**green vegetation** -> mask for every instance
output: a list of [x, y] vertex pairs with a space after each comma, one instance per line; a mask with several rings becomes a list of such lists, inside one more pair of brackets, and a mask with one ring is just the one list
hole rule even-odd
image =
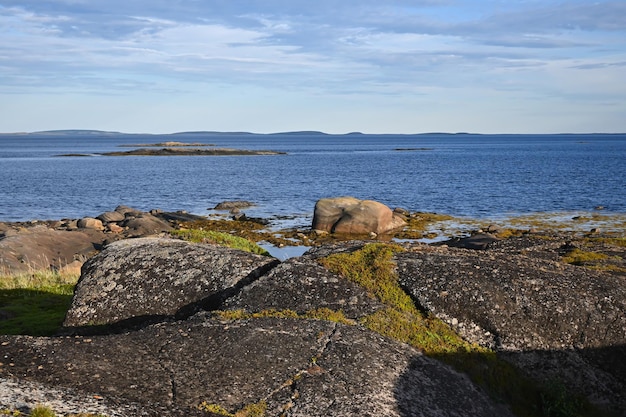
[[170, 232], [172, 235], [181, 239], [197, 243], [203, 242], [212, 243], [261, 255], [270, 256], [268, 252], [250, 240], [223, 232], [209, 230], [189, 229], [182, 229]]
[[418, 347], [428, 354], [434, 354], [446, 352], [468, 351], [479, 350], [479, 347], [471, 345], [458, 336], [452, 329], [440, 320], [434, 317], [425, 315], [418, 310], [410, 297], [400, 286], [394, 271], [393, 254], [403, 250], [400, 246], [388, 244], [370, 244], [358, 251], [347, 254], [335, 254], [321, 260], [322, 264], [329, 269], [362, 286], [373, 296], [378, 299], [388, 307], [362, 319], [362, 324], [377, 332]]
[[14, 275], [0, 275], [0, 334], [18, 334], [38, 336], [45, 336], [54, 334], [61, 326], [67, 311], [70, 305], [74, 287], [78, 279], [78, 274], [74, 273], [66, 274], [48, 270]]
[[221, 406], [217, 404], [213, 404], [205, 402], [201, 403], [197, 408], [203, 411], [208, 412], [220, 415], [230, 417], [263, 417], [266, 415], [267, 405], [265, 401], [260, 401], [260, 402], [248, 405], [233, 414], [229, 412]]
[[561, 259], [565, 262], [570, 264], [582, 266], [585, 265], [592, 264], [597, 261], [606, 260], [604, 259], [610, 258], [606, 255], [601, 253], [587, 251], [583, 251], [577, 248], [568, 253]]
[[[23, 413], [19, 410], [7, 409], [0, 409], [0, 416], [23, 417], [57, 417], [56, 413], [49, 407], [40, 405], [36, 405], [29, 413]], [[83, 413], [78, 414], [69, 414], [64, 417], [106, 417], [105, 415], [97, 414]]]
[[226, 320], [237, 320], [263, 318], [276, 318], [309, 319], [331, 321], [350, 325], [354, 325], [355, 321], [346, 318], [342, 311], [336, 311], [326, 308], [318, 308], [320, 309], [310, 310], [303, 314], [299, 314], [292, 310], [287, 309], [281, 310], [269, 309], [254, 313], [250, 313], [243, 310], [233, 310], [215, 311], [214, 314], [221, 319]]
[[30, 414], [30, 417], [56, 417], [56, 414], [51, 408], [43, 406], [35, 406], [37, 407], [33, 408]]
[[[586, 403], [564, 391], [553, 392], [522, 375], [521, 371], [509, 363], [499, 358], [495, 352], [465, 341], [440, 320], [418, 310], [411, 299], [400, 287], [394, 269], [393, 254], [403, 250], [396, 245], [370, 244], [352, 253], [333, 254], [320, 261], [323, 265], [346, 278], [361, 285], [388, 307], [362, 319], [362, 324], [374, 331], [384, 335], [409, 344], [469, 375], [474, 382], [483, 387], [497, 400], [508, 403], [515, 414], [521, 416], [563, 417], [568, 416], [595, 416], [602, 415]], [[561, 414], [562, 410], [572, 411], [574, 414]]]
[[277, 246], [285, 245], [289, 245], [293, 246], [301, 244], [298, 240], [293, 239], [297, 234], [297, 232], [284, 232], [282, 238], [280, 233], [274, 233], [267, 231], [266, 225], [252, 220], [230, 220], [222, 219], [220, 220], [201, 220], [181, 223], [180, 228], [185, 229], [221, 232], [247, 239], [248, 240], [254, 242], [264, 241]]
[[581, 399], [571, 396], [564, 384], [560, 381], [553, 380], [545, 384], [543, 392], [541, 394], [541, 402], [542, 410], [545, 416], [556, 417], [575, 417], [580, 415], [579, 410], [583, 408], [583, 403]]
[[433, 213], [414, 213], [407, 218], [407, 226], [405, 226], [403, 230], [394, 233], [394, 237], [401, 239], [412, 239], [433, 238], [437, 236], [437, 233], [429, 232], [428, 229], [435, 224], [454, 220], [454, 217], [451, 216]]

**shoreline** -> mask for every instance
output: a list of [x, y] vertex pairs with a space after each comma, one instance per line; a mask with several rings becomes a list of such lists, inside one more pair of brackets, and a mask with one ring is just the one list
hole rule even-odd
[[[564, 211], [498, 214], [481, 217], [443, 213], [415, 211], [410, 212], [417, 215], [425, 215], [440, 216], [444, 219], [434, 223], [452, 232], [484, 227], [491, 225], [507, 228], [568, 231], [569, 232], [590, 232], [594, 229], [614, 233], [622, 232], [626, 233], [626, 213], [601, 210], [574, 210]], [[293, 228], [305, 228], [310, 225], [314, 213], [268, 214], [266, 210], [259, 210], [256, 204], [239, 211], [244, 214], [251, 213], [251, 217], [261, 220], [266, 223], [269, 229], [276, 231]], [[84, 217], [97, 216], [97, 214], [90, 214], [86, 212], [78, 215], [61, 216], [56, 218], [32, 217], [16, 219], [5, 219], [0, 216], [0, 224], [30, 225], [79, 219]], [[161, 211], [159, 212], [180, 213], [210, 219], [225, 219], [233, 215], [227, 211], [207, 208], [205, 214], [176, 209], [171, 210], [149, 209], [144, 212]]]

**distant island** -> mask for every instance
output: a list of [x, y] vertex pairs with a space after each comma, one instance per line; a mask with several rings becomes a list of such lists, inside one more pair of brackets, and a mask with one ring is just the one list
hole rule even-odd
[[182, 147], [171, 147], [167, 148], [156, 149], [150, 148], [143, 148], [127, 151], [117, 151], [98, 154], [105, 156], [232, 156], [255, 155], [276, 155], [287, 154], [284, 152], [280, 152], [268, 150], [246, 150], [226, 148], [203, 149]]
[[175, 147], [204, 147], [217, 146], [214, 144], [192, 143], [179, 142], [173, 141], [164, 142], [149, 144], [123, 144], [118, 147], [164, 147], [168, 148]]
[[[120, 151], [92, 154], [71, 153], [58, 155], [55, 155], [59, 157], [78, 157], [101, 156], [234, 156], [257, 155], [282, 155], [287, 153], [268, 150], [248, 150], [228, 148], [221, 148], [201, 149], [193, 146], [214, 146], [216, 145], [196, 144], [189, 144], [176, 142], [168, 147], [163, 147], [159, 149], [154, 149], [164, 144], [153, 144], [139, 145], [144, 147], [137, 149], [126, 151]], [[119, 145], [122, 146], [135, 146], [133, 145]]]

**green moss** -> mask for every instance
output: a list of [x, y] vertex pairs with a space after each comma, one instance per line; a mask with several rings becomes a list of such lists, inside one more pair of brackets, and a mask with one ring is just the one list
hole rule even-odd
[[617, 237], [615, 238], [590, 238], [589, 240], [593, 242], [598, 242], [603, 243], [609, 245], [621, 247], [626, 247], [626, 238], [621, 238]]
[[263, 417], [266, 415], [267, 407], [267, 403], [264, 401], [260, 401], [260, 402], [248, 405], [233, 414], [229, 412], [223, 407], [219, 405], [205, 402], [201, 403], [197, 408], [203, 411], [229, 417]]
[[172, 235], [181, 239], [197, 243], [203, 242], [207, 242], [225, 246], [236, 249], [242, 250], [247, 252], [269, 256], [268, 252], [250, 240], [223, 232], [209, 230], [189, 229], [182, 229], [170, 232]]
[[554, 417], [575, 417], [579, 416], [581, 411], [584, 407], [584, 403], [581, 399], [571, 395], [563, 383], [557, 380], [552, 380], [544, 384], [544, 389], [541, 395], [541, 407], [545, 416]]
[[479, 348], [466, 342], [440, 320], [433, 316], [426, 316], [416, 308], [411, 297], [399, 286], [392, 255], [403, 250], [400, 246], [389, 244], [368, 244], [358, 251], [351, 253], [332, 254], [320, 261], [325, 267], [360, 285], [388, 307], [360, 320], [365, 326], [379, 333], [410, 344], [422, 350], [428, 354], [433, 354], [475, 350]]
[[287, 309], [281, 310], [269, 309], [254, 313], [250, 313], [240, 309], [238, 310], [215, 311], [214, 314], [221, 319], [226, 320], [237, 320], [262, 318], [303, 319], [309, 319], [331, 321], [351, 325], [355, 325], [354, 321], [347, 318], [342, 311], [336, 311], [326, 308], [318, 308], [320, 309], [310, 310], [303, 314], [299, 314], [295, 311]]
[[233, 417], [234, 415], [218, 404], [208, 403], [206, 401], [201, 403], [198, 407], [199, 410], [216, 414], [226, 416]]
[[563, 262], [575, 265], [584, 265], [598, 261], [604, 260], [610, 258], [606, 255], [601, 253], [595, 252], [583, 251], [577, 248], [568, 253], [562, 258]]
[[407, 219], [407, 226], [405, 226], [403, 230], [394, 233], [394, 237], [401, 239], [419, 239], [430, 236], [432, 237], [428, 230], [431, 227], [436, 223], [454, 220], [454, 217], [446, 215], [433, 213], [420, 213], [412, 213]]
[[268, 231], [265, 225], [251, 220], [230, 220], [222, 219], [220, 220], [201, 220], [190, 222], [184, 222], [179, 226], [184, 229], [191, 229], [220, 232], [244, 238], [252, 242], [259, 242], [264, 241], [277, 246], [293, 246], [301, 244], [299, 233], [293, 232], [287, 235], [287, 232], [283, 233], [276, 233]]

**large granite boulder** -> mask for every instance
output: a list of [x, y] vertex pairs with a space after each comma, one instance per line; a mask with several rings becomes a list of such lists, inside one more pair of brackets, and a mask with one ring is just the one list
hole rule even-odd
[[0, 357], [12, 366], [0, 366], [0, 377], [11, 375], [25, 380], [36, 381], [58, 388], [70, 387], [114, 403], [140, 404], [138, 415], [172, 416], [174, 409], [194, 412], [201, 403], [218, 405], [232, 414], [251, 404], [262, 406], [266, 416], [319, 417], [384, 416], [394, 417], [417, 416], [484, 416], [503, 417], [512, 416], [505, 406], [497, 404], [462, 374], [406, 345], [392, 341], [360, 327], [315, 320], [265, 318], [229, 321], [213, 318], [205, 312], [185, 321], [160, 323], [132, 332], [105, 336], [42, 338], [0, 336]]
[[205, 244], [195, 244], [175, 239], [159, 238], [140, 238], [119, 241], [111, 244], [84, 264], [81, 277], [76, 287], [72, 303], [64, 322], [65, 327], [112, 324], [127, 321], [136, 322], [153, 317], [188, 315], [200, 306], [219, 302], [225, 293], [258, 277], [279, 262], [275, 259], [228, 248]]
[[482, 253], [461, 249], [428, 247], [423, 250], [401, 253], [396, 256], [401, 283], [421, 307], [441, 317], [453, 325], [469, 340], [501, 350], [511, 350], [589, 348], [626, 344], [626, 283], [622, 277], [552, 261], [532, 258], [528, 256], [486, 251]]
[[[444, 320], [466, 339], [497, 350], [500, 356], [514, 363], [535, 379], [546, 382], [559, 380], [575, 391], [583, 394], [594, 403], [620, 413], [626, 410], [626, 283], [623, 275], [597, 271], [556, 261], [559, 243], [540, 249], [529, 247], [526, 239], [510, 239], [502, 248], [494, 241], [494, 248], [481, 251], [443, 247], [418, 247], [412, 251], [396, 255], [400, 283], [421, 308]], [[509, 250], [516, 245], [522, 249], [515, 251]]]
[[326, 198], [318, 200], [315, 206], [312, 228], [321, 231], [340, 234], [367, 234], [372, 233], [383, 234], [405, 226], [406, 222], [402, 215], [396, 213], [382, 203], [370, 200], [360, 200], [353, 197], [339, 197], [335, 198]]
[[85, 217], [78, 220], [77, 225], [78, 229], [83, 229], [104, 230], [103, 222], [99, 219], [94, 218], [90, 217]]

